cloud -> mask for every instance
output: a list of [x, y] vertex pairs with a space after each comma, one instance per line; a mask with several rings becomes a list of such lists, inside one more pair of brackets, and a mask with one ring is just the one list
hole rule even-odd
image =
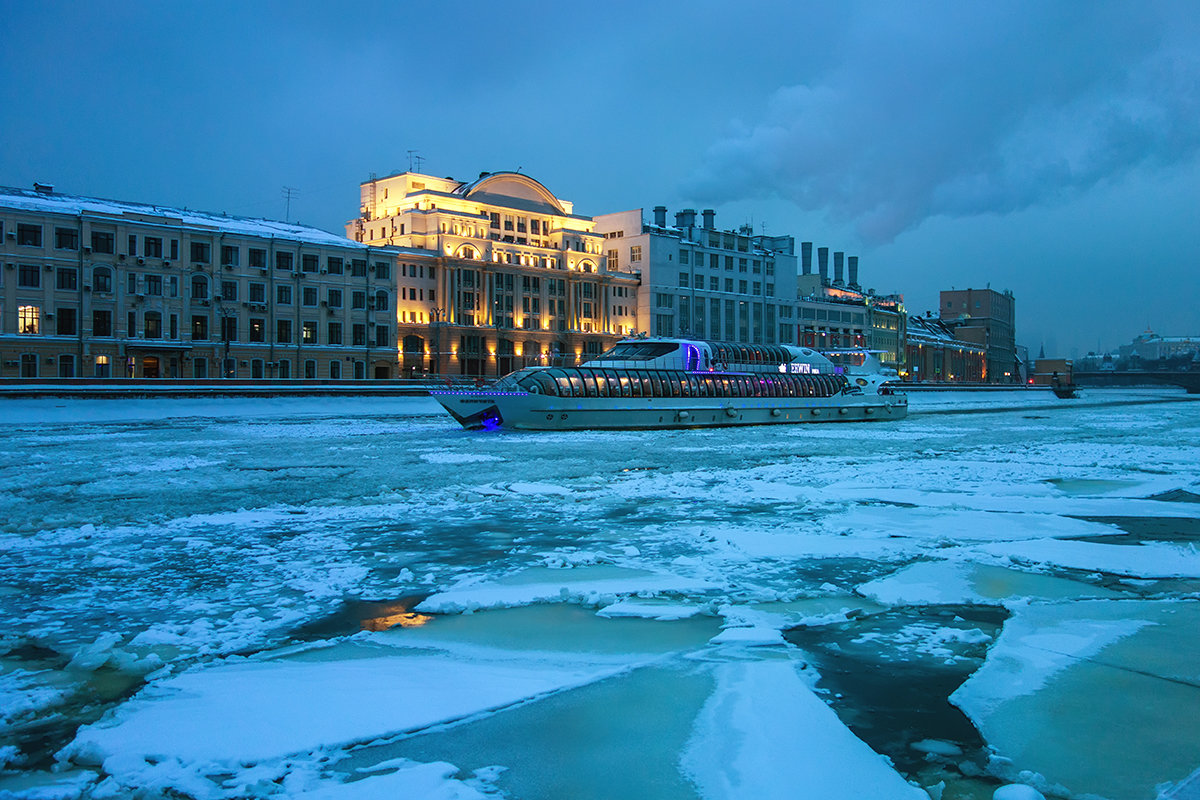
[[881, 244], [939, 214], [954, 217], [1010, 212], [1059, 200], [1140, 167], [1165, 167], [1193, 158], [1200, 148], [1200, 44], [1191, 4], [929, 3], [873, 7], [853, 23], [840, 58], [804, 82], [775, 90], [761, 119], [750, 124], [732, 123], [729, 134], [709, 148], [704, 165], [686, 180], [683, 193], [706, 205], [769, 197], [785, 197], [804, 210], [826, 212], [833, 221], [854, 224], [865, 240]]

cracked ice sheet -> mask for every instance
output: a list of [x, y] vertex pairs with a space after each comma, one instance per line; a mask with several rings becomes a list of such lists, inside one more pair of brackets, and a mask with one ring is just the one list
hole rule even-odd
[[1158, 578], [1200, 577], [1200, 552], [1193, 547], [1154, 542], [1131, 545], [1114, 545], [1080, 541], [1060, 540], [1042, 540], [991, 544], [963, 549], [965, 554], [976, 554], [1001, 558], [1012, 562], [1093, 571], [1115, 575], [1149, 579]]
[[908, 566], [892, 574], [860, 585], [856, 591], [866, 597], [886, 605], [994, 604], [1031, 599], [1059, 599], [1089, 597], [1122, 597], [1121, 593], [1073, 580], [956, 560], [922, 562]]
[[760, 661], [723, 664], [716, 668], [717, 688], [702, 709], [681, 759], [683, 769], [696, 784], [705, 800], [753, 798], [769, 800], [801, 796], [835, 800], [862, 800], [928, 800], [928, 794], [910, 785], [879, 755], [851, 733], [824, 702], [816, 696], [788, 661]]
[[705, 580], [657, 572], [604, 566], [554, 570], [532, 569], [504, 581], [488, 582], [465, 581], [427, 598], [413, 609], [424, 613], [452, 613], [489, 608], [500, 608], [570, 600], [613, 602], [616, 597], [634, 595], [645, 597], [667, 594], [702, 594], [722, 586]]
[[105, 721], [82, 728], [63, 754], [79, 762], [100, 764], [125, 786], [145, 783], [154, 763], [170, 761], [180, 764], [179, 772], [191, 781], [249, 764], [380, 738], [502, 708], [534, 697], [599, 680], [627, 668], [631, 659], [589, 658], [543, 653], [517, 660], [503, 654], [488, 659], [476, 651], [468, 661], [446, 654], [414, 654], [358, 643], [319, 656], [330, 660], [308, 661], [282, 660], [237, 662], [193, 670], [158, 682], [115, 710]]
[[1113, 800], [1140, 800], [1154, 796], [1156, 784], [1185, 779], [1200, 763], [1197, 748], [1200, 735], [1200, 640], [1194, 633], [1200, 625], [1200, 603], [1193, 601], [1096, 600], [1018, 606], [980, 668], [950, 698], [971, 718], [987, 741], [1009, 765], [1010, 778], [1023, 769], [1039, 774], [1049, 786], [1057, 784], [1074, 794], [1092, 793]]

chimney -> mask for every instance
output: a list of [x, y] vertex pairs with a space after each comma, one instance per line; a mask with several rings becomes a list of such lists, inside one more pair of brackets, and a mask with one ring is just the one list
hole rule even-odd
[[706, 209], [702, 211], [703, 221], [703, 227], [707, 229], [714, 229], [714, 223], [715, 211], [712, 209]]
[[35, 182], [33, 186], [35, 192], [44, 195], [48, 195], [53, 193], [53, 185], [39, 183]]
[[858, 279], [858, 256], [851, 256], [847, 258], [848, 266], [848, 278], [849, 286], [857, 291], [860, 287]]
[[676, 226], [681, 229], [695, 226], [696, 211], [693, 209], [684, 209], [676, 213]]
[[812, 270], [812, 256], [813, 242], [802, 242], [801, 247], [802, 274], [807, 275], [811, 274]]
[[829, 247], [820, 247], [818, 250], [818, 268], [822, 284], [827, 285], [829, 280], [828, 263]]
[[666, 228], [666, 217], [667, 211], [666, 207], [660, 205], [653, 208], [655, 226], [662, 228]]
[[834, 286], [840, 286], [844, 285], [844, 252], [834, 252]]

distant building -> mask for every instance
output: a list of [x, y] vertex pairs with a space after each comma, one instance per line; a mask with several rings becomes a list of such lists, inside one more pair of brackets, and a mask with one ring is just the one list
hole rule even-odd
[[470, 183], [408, 172], [362, 182], [360, 189], [360, 215], [347, 224], [347, 236], [366, 245], [401, 247], [400, 296], [397, 305], [401, 358], [406, 371], [426, 370], [484, 376], [502, 375], [526, 365], [570, 365], [599, 353], [638, 327], [639, 278], [624, 262], [606, 260], [603, 237], [592, 218], [575, 214], [572, 203], [557, 197], [535, 179], [515, 172], [485, 173]]
[[714, 211], [703, 210], [701, 223], [697, 225], [696, 212], [688, 208], [675, 214], [674, 225], [667, 225], [667, 208], [655, 207], [653, 222], [647, 222], [641, 209], [596, 216], [596, 231], [604, 237], [604, 250], [609, 266], [638, 271], [642, 279], [641, 300], [637, 307], [637, 330], [658, 336], [682, 336], [758, 344], [796, 344], [796, 257], [793, 237], [755, 235], [748, 225], [735, 230], [717, 230]]
[[1147, 361], [1196, 359], [1200, 360], [1200, 336], [1174, 337], [1163, 337], [1149, 330], [1134, 338], [1131, 343], [1119, 347], [1119, 357], [1122, 362], [1129, 362], [1136, 358], [1144, 362]]
[[0, 188], [0, 377], [248, 378], [384, 378], [394, 376], [397, 362], [395, 317], [397, 248], [368, 246], [307, 226], [166, 207], [62, 194], [42, 184], [31, 190]]
[[908, 318], [906, 344], [906, 369], [902, 374], [905, 379], [914, 382], [983, 382], [985, 373], [987, 353], [985, 346], [956, 338], [954, 329], [944, 321], [927, 312], [926, 316], [915, 315]]
[[995, 383], [1019, 382], [1020, 371], [1017, 359], [1015, 337], [1015, 301], [1011, 291], [1000, 292], [989, 289], [944, 290], [940, 294], [940, 320], [952, 329], [955, 338], [983, 346], [987, 353], [986, 367], [983, 379]]

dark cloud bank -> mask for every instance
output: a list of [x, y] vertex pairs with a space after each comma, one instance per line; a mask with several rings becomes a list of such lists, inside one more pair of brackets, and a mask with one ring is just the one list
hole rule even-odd
[[777, 89], [760, 121], [735, 126], [728, 136], [711, 147], [702, 167], [688, 180], [683, 193], [710, 204], [780, 196], [809, 211], [825, 211], [833, 222], [853, 224], [866, 242], [883, 243], [937, 215], [956, 217], [1016, 211], [1066, 198], [1138, 168], [1158, 169], [1193, 158], [1200, 149], [1200, 45], [1195, 4], [973, 3], [905, 4], [866, 14], [851, 29], [839, 58], [801, 83]]

